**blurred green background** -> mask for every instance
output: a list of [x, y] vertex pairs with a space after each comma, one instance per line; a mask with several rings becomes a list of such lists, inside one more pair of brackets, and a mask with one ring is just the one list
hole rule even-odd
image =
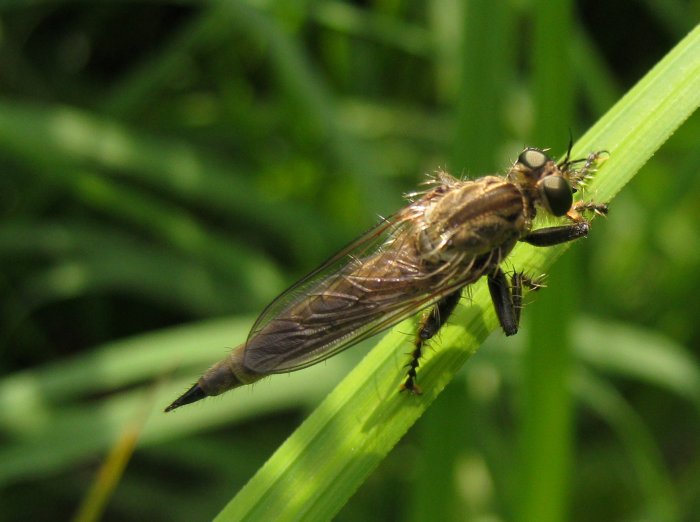
[[[397, 0], [366, 1], [248, 1], [218, 2], [3, 2], [0, 14], [0, 520], [65, 520], [75, 515], [112, 447], [134, 430], [142, 437], [104, 512], [103, 520], [203, 520], [212, 518], [367, 350], [371, 341], [319, 366], [164, 415], [161, 409], [229, 348], [242, 342], [257, 313], [286, 286], [400, 205], [403, 197], [439, 166], [459, 176], [503, 171], [524, 146], [550, 147], [557, 157], [599, 117], [700, 20], [700, 1], [664, 0], [593, 2]], [[339, 513], [337, 520], [697, 520], [700, 515], [700, 388], [698, 307], [700, 246], [700, 119], [695, 113], [612, 203], [609, 219], [596, 219], [590, 238], [577, 244], [554, 266], [547, 289], [525, 310], [522, 333], [509, 340], [497, 331], [428, 412]], [[538, 443], [562, 448], [563, 463], [528, 458], [527, 423], [538, 425], [538, 409], [528, 409], [528, 382], [549, 382], [523, 348], [546, 337], [556, 346], [561, 308], [569, 319], [573, 350], [561, 360], [564, 387], [573, 392], [551, 441], [540, 435]], [[550, 474], [558, 485], [538, 497], [529, 495], [530, 478]], [[539, 517], [531, 498], [546, 498], [552, 507]]]

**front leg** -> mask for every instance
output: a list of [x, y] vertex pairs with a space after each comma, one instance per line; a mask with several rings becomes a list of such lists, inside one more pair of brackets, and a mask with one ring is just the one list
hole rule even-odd
[[542, 228], [531, 232], [519, 240], [536, 246], [547, 247], [575, 240], [587, 236], [590, 227], [589, 223], [580, 213], [589, 211], [602, 216], [606, 215], [608, 211], [607, 205], [586, 201], [579, 201], [574, 204], [566, 215], [573, 223], [566, 225]]
[[567, 212], [566, 216], [572, 221], [576, 223], [585, 221], [585, 219], [581, 213], [589, 211], [597, 215], [604, 216], [608, 214], [608, 208], [607, 204], [600, 204], [590, 201], [579, 201], [574, 203], [571, 209]]
[[556, 226], [552, 227], [548, 227], [536, 230], [528, 234], [519, 240], [539, 247], [544, 247], [551, 246], [571, 241], [587, 236], [589, 229], [589, 223], [585, 220], [568, 225]]

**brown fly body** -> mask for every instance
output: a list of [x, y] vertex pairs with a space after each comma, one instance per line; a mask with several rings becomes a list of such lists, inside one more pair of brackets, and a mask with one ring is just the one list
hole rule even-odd
[[[607, 206], [588, 201], [574, 202], [573, 195], [593, 173], [602, 153], [593, 153], [582, 160], [565, 160], [558, 164], [541, 149], [526, 148], [504, 176], [487, 176], [473, 180], [459, 180], [442, 171], [432, 178], [426, 191], [413, 195], [408, 205], [381, 222], [280, 295], [261, 313], [245, 342], [208, 370], [197, 383], [169, 406], [166, 411], [258, 380], [271, 374], [290, 372], [318, 363], [428, 307], [433, 307], [421, 320], [403, 388], [420, 394], [416, 380], [423, 344], [437, 333], [459, 301], [463, 289], [485, 275], [498, 319], [506, 335], [514, 335], [518, 329], [523, 287], [536, 287], [537, 283], [517, 271], [508, 279], [501, 265], [518, 241], [538, 246], [550, 246], [587, 236], [590, 226], [583, 214], [606, 214]], [[533, 230], [533, 221], [538, 211], [567, 219], [568, 223]]]

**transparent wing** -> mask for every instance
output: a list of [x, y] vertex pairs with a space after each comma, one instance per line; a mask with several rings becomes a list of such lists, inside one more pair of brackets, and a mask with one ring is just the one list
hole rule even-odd
[[282, 294], [265, 309], [254, 325], [246, 344], [244, 364], [248, 369], [261, 373], [280, 373], [300, 369], [318, 362], [397, 323], [448, 294], [480, 277], [494, 254], [466, 257], [435, 267], [427, 267], [415, 249], [420, 226], [413, 217], [416, 209], [410, 206], [383, 221]]
[[347, 265], [361, 262], [361, 258], [369, 256], [383, 244], [394, 234], [399, 233], [406, 223], [400, 218], [405, 211], [401, 211], [394, 215], [383, 219], [379, 223], [357, 239], [332, 256], [314, 270], [295, 283], [273, 300], [260, 314], [253, 325], [249, 334], [247, 344], [271, 322], [277, 318], [294, 303], [304, 298], [310, 290], [320, 286], [324, 280], [343, 270]]

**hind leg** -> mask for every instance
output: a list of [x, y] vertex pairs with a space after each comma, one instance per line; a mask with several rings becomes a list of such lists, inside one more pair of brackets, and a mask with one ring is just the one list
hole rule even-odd
[[416, 383], [417, 371], [422, 356], [424, 343], [435, 335], [445, 323], [456, 307], [461, 297], [461, 289], [444, 297], [437, 302], [429, 313], [422, 320], [416, 336], [410, 362], [407, 364], [408, 370], [406, 379], [401, 387], [401, 391], [406, 390], [416, 394], [423, 393]]

